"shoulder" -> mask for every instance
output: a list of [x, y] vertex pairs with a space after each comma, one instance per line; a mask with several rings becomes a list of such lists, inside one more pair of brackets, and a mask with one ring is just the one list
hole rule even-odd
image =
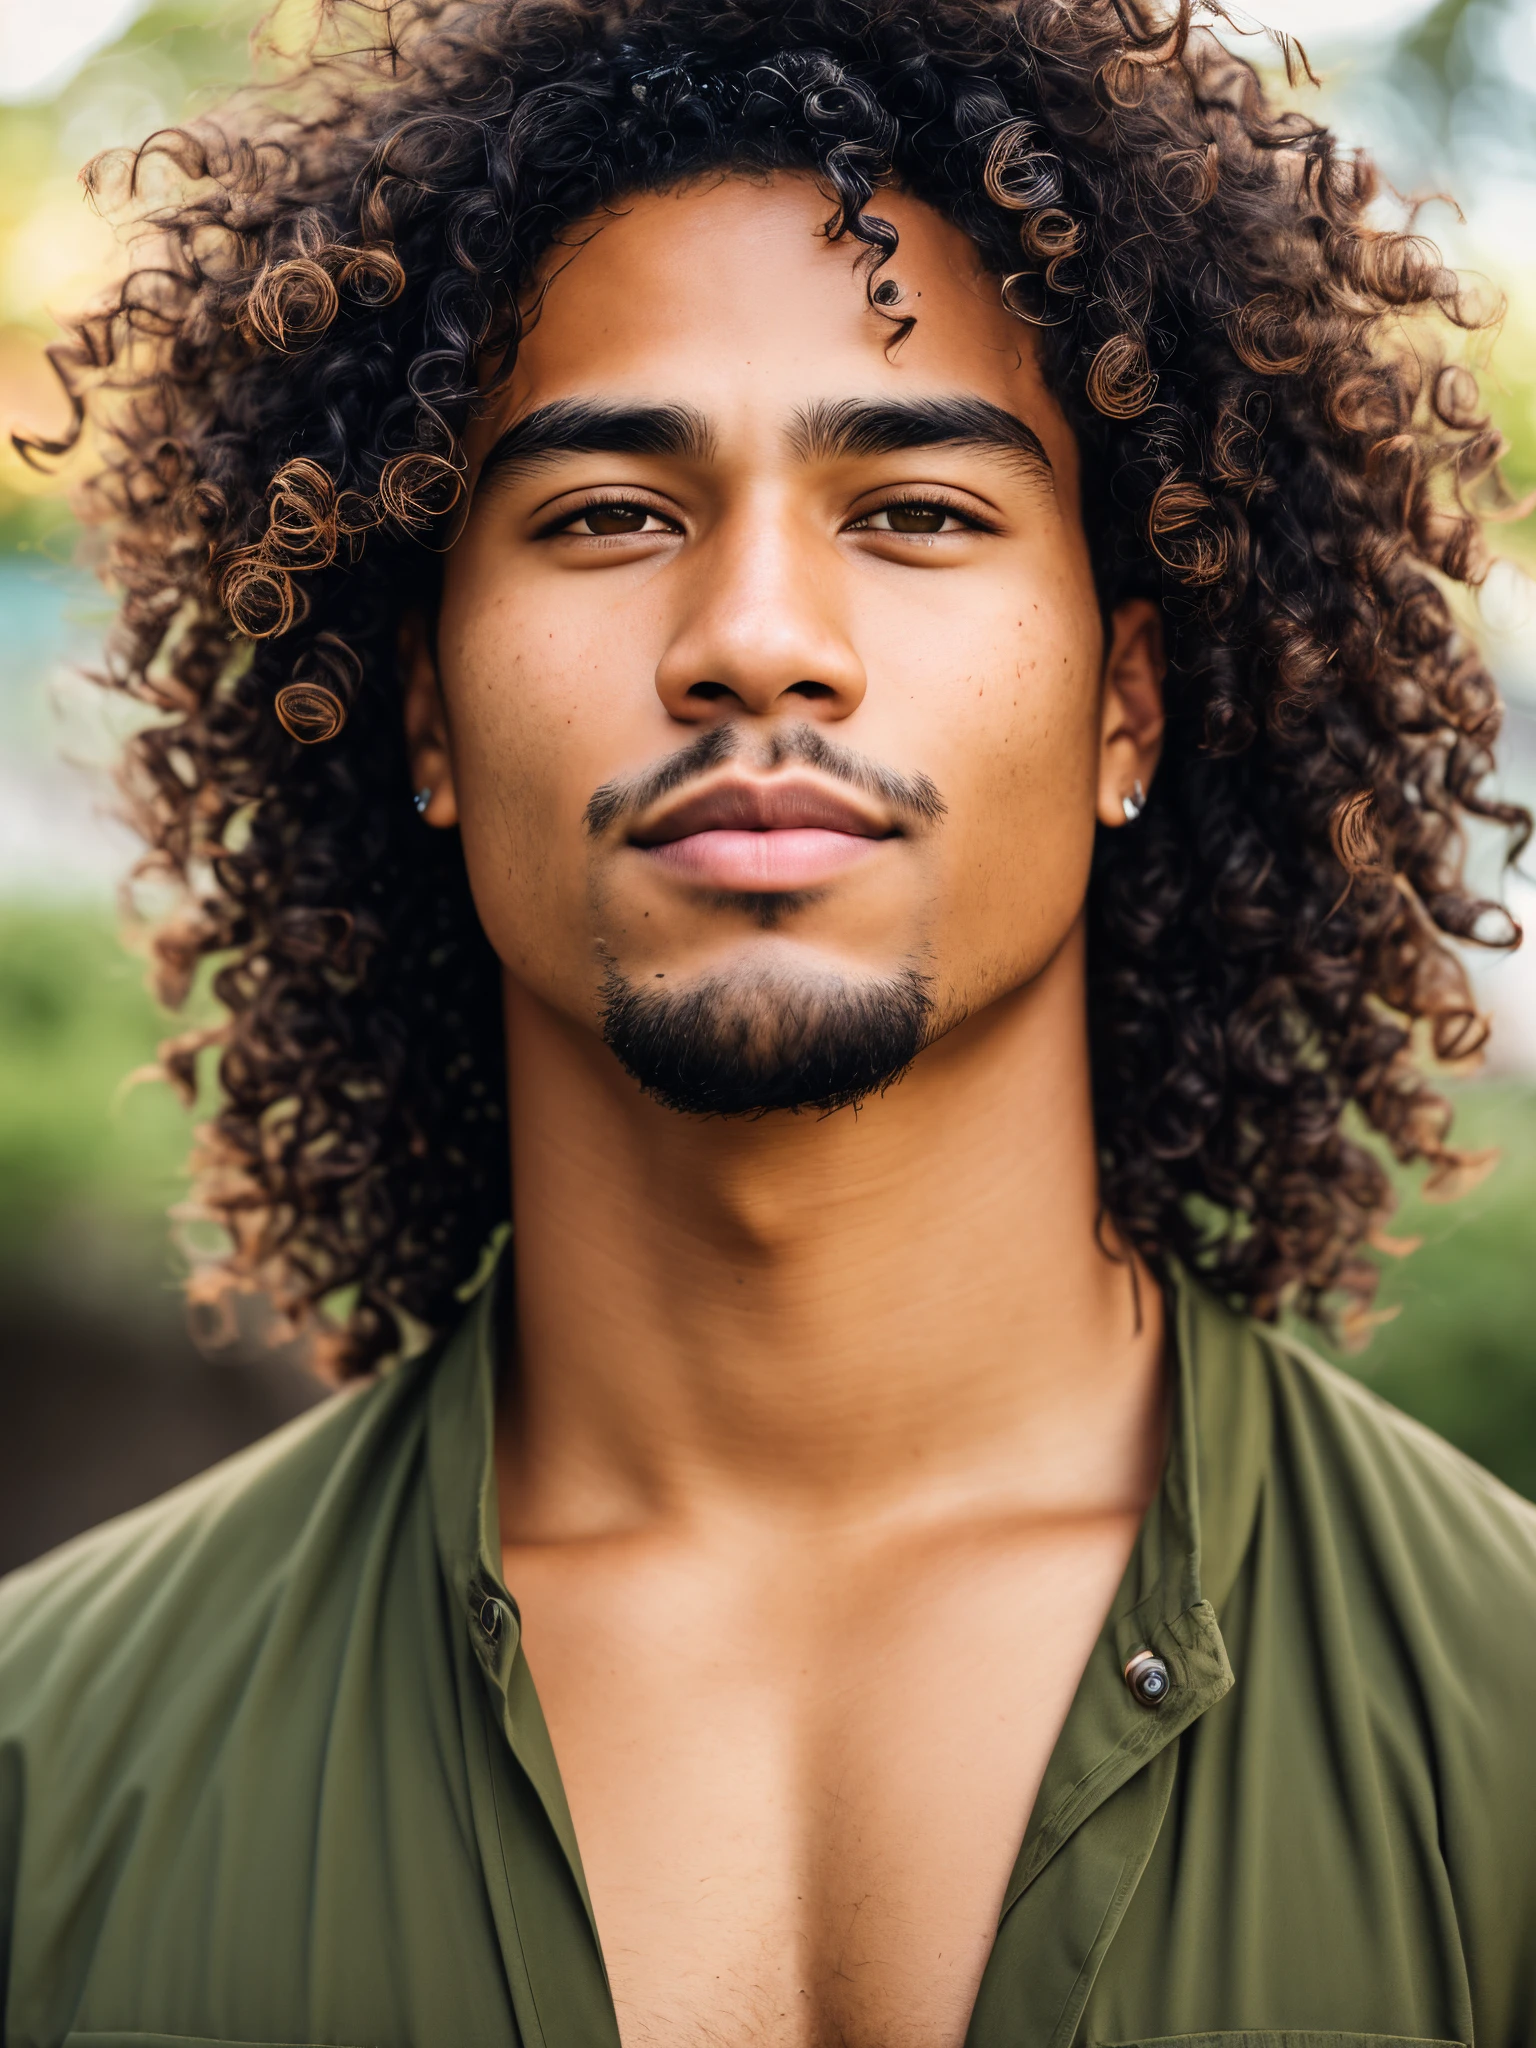
[[1526, 1603], [1536, 1620], [1536, 1508], [1442, 1438], [1294, 1339], [1259, 1328], [1254, 1337], [1270, 1392], [1275, 1457], [1286, 1478], [1332, 1526], [1354, 1529], [1398, 1580], [1435, 1590], [1443, 1600], [1485, 1598], [1500, 1586]]
[[108, 1522], [0, 1581], [0, 1746], [16, 1742], [56, 1750], [70, 1729], [104, 1728], [120, 1744], [130, 1723], [152, 1718], [160, 1701], [203, 1683], [218, 1686], [218, 1670], [240, 1660], [291, 1594], [295, 1576], [344, 1557], [368, 1494], [376, 1490], [411, 1432], [414, 1375], [402, 1373], [340, 1392], [262, 1441], [140, 1509]]
[[1536, 1507], [1430, 1429], [1403, 1413], [1291, 1334], [1233, 1312], [1197, 1283], [1184, 1281], [1181, 1290], [1195, 1372], [1202, 1500], [1219, 1510], [1236, 1468], [1250, 1473], [1274, 1504], [1318, 1535], [1325, 1531], [1338, 1555], [1369, 1550], [1393, 1584], [1434, 1583], [1449, 1597], [1499, 1585], [1536, 1606]]
[[[1426, 1760], [1444, 1812], [1455, 1807], [1495, 1834], [1490, 1798], [1504, 1814], [1527, 1811], [1536, 1794], [1536, 1750], [1529, 1742], [1531, 1703], [1536, 1697], [1536, 1509], [1447, 1442], [1287, 1335], [1248, 1322], [1221, 1363], [1239, 1364], [1249, 1383], [1248, 1405], [1263, 1410], [1267, 1441], [1247, 1563], [1251, 1591], [1280, 1632], [1274, 1639], [1312, 1671], [1318, 1691], [1356, 1700], [1377, 1730], [1394, 1727]], [[1521, 1853], [1536, 1905], [1536, 1859]]]
[[1392, 1809], [1425, 1869], [1444, 1868], [1482, 2037], [1526, 2040], [1536, 2004], [1531, 1932], [1536, 1923], [1536, 1864], [1528, 1819], [1536, 1800], [1536, 1748], [1529, 1736], [1536, 1695], [1536, 1509], [1455, 1448], [1298, 1343], [1271, 1331], [1253, 1329], [1248, 1350], [1269, 1411], [1270, 1442], [1248, 1573], [1249, 1617], [1272, 1672], [1277, 1654], [1294, 1668], [1289, 1700], [1295, 1721], [1329, 1724], [1327, 1750], [1353, 1782], [1345, 1796]]
[[1197, 1287], [1186, 1296], [1192, 1319], [1201, 1504], [1212, 1598], [1219, 1608], [1239, 1578], [1264, 1585], [1291, 1628], [1312, 1633], [1327, 1616], [1327, 1657], [1353, 1665], [1366, 1692], [1416, 1697], [1432, 1723], [1457, 1727], [1465, 1746], [1507, 1743], [1527, 1724], [1536, 1689], [1536, 1508], [1456, 1449], [1288, 1334], [1233, 1314]]

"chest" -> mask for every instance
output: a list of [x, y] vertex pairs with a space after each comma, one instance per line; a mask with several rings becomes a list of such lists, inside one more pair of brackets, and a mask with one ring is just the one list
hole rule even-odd
[[[1211, 1621], [1184, 1614], [1167, 1635], [1180, 1689], [1156, 1715], [1134, 1704], [1106, 1639], [1054, 1748], [1039, 1703], [1063, 1695], [1065, 1607], [1031, 1594], [1028, 1573], [954, 1559], [942, 1598], [914, 1565], [881, 1640], [813, 1621], [810, 1602], [751, 1607], [740, 1630], [707, 1584], [674, 1583], [678, 1653], [701, 1621], [693, 1710], [659, 1652], [664, 1614], [612, 1610], [603, 1646], [573, 1590], [520, 1573], [542, 1668], [571, 1695], [551, 1706], [627, 2048], [881, 2042], [883, 2048], [1087, 2048], [1198, 2037], [1233, 2048], [1343, 2048], [1374, 2041], [1533, 2041], [1530, 1857], [1489, 1846], [1501, 1812], [1522, 1813], [1513, 1741], [1497, 1781], [1416, 1730], [1424, 1666], [1367, 1678], [1344, 1635], [1296, 1627], [1312, 1598], [1273, 1540]], [[398, 1584], [411, 1547], [398, 1544], [382, 1612], [407, 1616], [397, 1636], [361, 1629], [342, 1660], [303, 1624], [275, 1630], [257, 1668], [162, 1710], [168, 1764], [149, 1772], [137, 1752], [81, 1760], [78, 1715], [33, 1737], [19, 1806], [2, 1803], [15, 1751], [0, 1755], [0, 1827], [17, 1823], [4, 2038], [88, 2042], [372, 2043], [377, 2048], [612, 2048], [615, 2014], [586, 1917], [547, 1817], [540, 1716], [521, 1657], [478, 1634], [479, 1592], [446, 1612], [440, 1638]], [[825, 1701], [838, 1748], [785, 1738], [797, 1717], [764, 1709], [787, 1670], [845, 1688]], [[1032, 1800], [1028, 1740], [1053, 1753], [1023, 1873], [1006, 1876]], [[990, 1643], [990, 1618], [1019, 1628], [1023, 1651], [1007, 1672], [963, 1641], [961, 1614]]]
[[822, 2048], [960, 2048], [1032, 1803], [1135, 1531], [1129, 1520], [1106, 1518], [1085, 1525], [1000, 1532], [909, 1554], [766, 1574], [662, 1559], [642, 1569], [590, 1558], [567, 1574], [512, 1552], [505, 1562], [523, 1612], [524, 1642], [570, 1803], [625, 2048]]

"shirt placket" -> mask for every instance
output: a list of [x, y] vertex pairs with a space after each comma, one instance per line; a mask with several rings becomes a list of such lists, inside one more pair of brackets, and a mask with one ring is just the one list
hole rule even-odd
[[1215, 1612], [1202, 1592], [1197, 1397], [1187, 1295], [1181, 1286], [1172, 1299], [1173, 1404], [1169, 1448], [1161, 1485], [1144, 1522], [1108, 1621], [1091, 1655], [1051, 1758], [1003, 1903], [998, 1929], [967, 2033], [966, 2048], [1069, 2048], [1113, 1939], [1158, 1839], [1173, 1789], [1181, 1735], [1232, 1688], [1233, 1675]]
[[[573, 1827], [548, 1732], [522, 1648], [519, 1611], [499, 1574], [499, 1531], [492, 1450], [495, 1386], [493, 1289], [487, 1288], [462, 1334], [467, 1353], [443, 1359], [435, 1392], [431, 1451], [440, 1543], [460, 1643], [460, 1708], [474, 1828], [522, 2048], [620, 2048], [617, 2024]], [[467, 1473], [479, 1473], [479, 1490], [463, 1485]]]

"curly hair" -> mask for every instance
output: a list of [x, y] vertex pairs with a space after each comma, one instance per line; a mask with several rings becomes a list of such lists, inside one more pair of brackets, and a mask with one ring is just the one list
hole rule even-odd
[[1422, 238], [1372, 225], [1373, 169], [1314, 123], [1268, 102], [1256, 75], [1178, 0], [637, 0], [355, 0], [294, 72], [118, 162], [144, 223], [123, 288], [53, 350], [75, 425], [33, 457], [92, 451], [83, 511], [107, 530], [106, 571], [123, 596], [103, 679], [151, 708], [124, 765], [150, 868], [175, 886], [153, 938], [159, 993], [174, 1005], [209, 960], [223, 1022], [167, 1044], [163, 1064], [190, 1097], [202, 1046], [217, 1040], [218, 1103], [194, 1156], [197, 1203], [228, 1232], [221, 1272], [327, 1333], [335, 1370], [355, 1373], [443, 1325], [510, 1203], [498, 965], [476, 919], [456, 835], [425, 830], [410, 805], [396, 644], [404, 608], [431, 604], [488, 363], [506, 378], [539, 264], [563, 233], [626, 195], [724, 169], [810, 171], [828, 196], [827, 234], [858, 246], [871, 304], [896, 243], [877, 194], [899, 185], [966, 233], [1035, 347], [1083, 450], [1088, 531], [1103, 605], [1152, 596], [1167, 622], [1169, 726], [1158, 778], [1136, 833], [1099, 833], [1088, 902], [1092, 1062], [1104, 1208], [1156, 1270], [1175, 1257], [1253, 1314], [1364, 1315], [1391, 1184], [1371, 1131], [1445, 1190], [1466, 1167], [1415, 1054], [1469, 1057], [1485, 1033], [1451, 940], [1517, 944], [1513, 921], [1463, 884], [1466, 823], [1491, 819], [1521, 848], [1530, 818], [1485, 792], [1501, 707], [1449, 598], [1479, 578], [1500, 446], [1444, 336], [1480, 317]]

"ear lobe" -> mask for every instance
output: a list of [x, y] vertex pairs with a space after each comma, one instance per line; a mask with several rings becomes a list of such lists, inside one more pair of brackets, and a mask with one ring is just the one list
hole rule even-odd
[[1135, 792], [1150, 790], [1160, 755], [1165, 723], [1163, 684], [1166, 668], [1161, 612], [1150, 599], [1132, 599], [1117, 607], [1111, 619], [1103, 673], [1101, 738], [1097, 817], [1105, 826], [1122, 827], [1132, 820], [1140, 806]]
[[410, 612], [402, 621], [397, 643], [403, 690], [403, 716], [413, 789], [423, 822], [444, 829], [457, 824], [459, 815], [453, 781], [447, 722], [430, 630], [422, 613]]

